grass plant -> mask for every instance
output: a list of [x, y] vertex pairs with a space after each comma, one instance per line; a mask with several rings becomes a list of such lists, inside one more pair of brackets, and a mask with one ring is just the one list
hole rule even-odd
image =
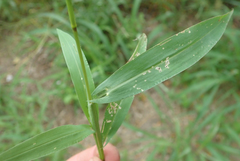
[[[238, 71], [238, 56], [234, 57], [235, 52], [229, 52], [231, 48], [238, 50], [237, 40], [234, 35], [238, 35], [237, 30], [227, 29], [223, 38], [217, 45], [206, 57], [201, 60], [201, 68], [194, 66], [182, 74], [172, 79], [176, 86], [180, 86], [176, 82], [180, 79], [181, 84], [186, 84], [186, 88], [177, 97], [182, 105], [188, 108], [192, 106], [198, 111], [200, 116], [196, 120], [185, 132], [180, 131], [176, 122], [176, 134], [178, 134], [177, 144], [170, 147], [172, 153], [171, 160], [178, 158], [191, 160], [191, 159], [200, 157], [203, 161], [205, 159], [214, 160], [210, 153], [220, 160], [227, 160], [228, 154], [236, 155], [236, 149], [231, 149], [232, 145], [232, 138], [238, 142], [237, 134], [239, 130], [238, 125], [232, 120], [228, 120], [224, 119], [225, 116], [230, 117], [234, 112], [234, 121], [238, 119], [239, 110], [233, 107], [233, 111], [224, 111], [223, 109], [231, 106], [223, 106], [217, 109], [211, 116], [207, 110], [218, 95], [216, 93], [225, 93], [221, 98], [217, 105], [221, 105], [227, 98], [231, 97], [232, 101], [232, 106], [239, 104], [235, 102], [239, 102], [238, 93], [239, 87], [237, 81], [239, 76]], [[130, 51], [134, 49], [132, 45], [136, 42], [131, 42], [142, 29], [142, 25], [137, 26], [138, 28], [133, 27], [137, 19], [143, 22], [142, 14], [137, 15], [138, 8], [141, 2], [135, 1], [133, 9], [129, 17], [123, 14], [123, 9], [119, 9], [119, 6], [126, 6], [127, 3], [117, 1], [106, 3], [114, 9], [103, 12], [96, 21], [94, 14], [88, 13], [83, 21], [81, 13], [86, 11], [85, 6], [78, 10], [79, 14], [76, 15], [77, 19], [77, 23], [81, 26], [79, 35], [81, 39], [82, 46], [91, 67], [95, 84], [98, 84], [108, 77], [108, 74], [113, 72], [125, 63], [131, 55], [129, 55]], [[56, 24], [64, 24], [62, 28], [69, 31], [71, 29], [67, 23], [66, 8], [62, 11], [61, 10], [64, 4], [55, 3], [54, 9], [59, 15], [47, 13], [38, 15], [41, 20], [48, 18], [50, 27], [44, 27], [39, 30], [34, 30], [30, 34], [24, 33], [26, 39], [37, 42], [42, 39], [39, 35], [46, 33], [51, 37], [57, 34], [54, 30]], [[191, 142], [181, 143], [182, 138], [187, 138], [191, 141], [191, 138], [198, 139], [200, 143], [203, 138], [195, 137], [188, 138], [190, 131], [200, 131], [207, 127], [210, 122], [216, 123], [211, 127], [219, 126], [218, 130], [215, 129], [206, 133], [207, 138], [196, 153], [190, 153]], [[157, 34], [164, 30], [168, 30], [165, 25], [160, 25], [148, 35], [151, 47], [178, 30], [178, 22], [173, 20], [173, 30], [163, 35]], [[162, 21], [167, 22], [176, 15], [180, 18], [187, 15], [183, 9], [180, 14], [176, 14], [180, 11], [175, 9], [170, 2], [167, 4], [163, 4], [166, 8], [163, 7], [167, 12], [156, 19]], [[214, 16], [224, 13], [216, 12], [203, 12], [208, 6], [214, 5], [203, 1], [200, 8], [198, 4], [190, 5], [194, 10], [198, 9], [197, 13], [206, 17]], [[148, 160], [153, 160], [154, 157], [159, 156], [159, 153], [169, 155], [168, 151], [164, 151], [171, 141], [166, 140], [166, 145], [161, 145], [160, 140], [158, 144], [154, 144], [155, 150], [149, 155]], [[69, 95], [63, 94], [67, 103], [78, 99], [71, 88], [67, 87], [67, 90], [70, 91]], [[41, 127], [41, 131], [32, 131], [32, 133], [26, 132], [27, 136], [14, 141], [19, 142], [44, 130]], [[215, 144], [211, 139], [219, 135], [229, 139], [222, 139], [219, 146]], [[100, 7], [93, 6], [90, 2], [84, 2], [86, 6], [90, 6], [94, 11]], [[58, 47], [56, 39], [53, 42], [47, 45], [53, 48]], [[26, 93], [23, 93], [23, 100], [38, 100], [32, 97], [26, 97]], [[199, 90], [203, 90], [199, 94], [192, 97], [191, 93]], [[65, 69], [61, 73], [67, 81], [67, 72]], [[200, 87], [195, 87], [199, 80], [201, 82], [205, 80]], [[62, 69], [65, 67], [61, 63], [57, 62], [60, 58], [56, 58], [56, 63], [59, 63]], [[29, 124], [34, 113], [33, 110], [29, 116]], [[11, 101], [4, 101], [1, 107], [6, 107], [6, 103]], [[235, 43], [231, 43], [227, 46], [224, 41], [230, 41]], [[183, 152], [178, 148], [182, 146], [186, 147]], [[47, 106], [47, 103], [42, 108], [43, 114]], [[198, 127], [198, 123], [201, 125], [199, 129], [191, 129], [194, 127]], [[65, 16], [59, 16], [61, 11], [65, 13]], [[202, 120], [209, 117], [209, 119], [201, 124]], [[180, 5], [185, 5], [189, 3], [185, 1]], [[112, 19], [106, 18], [112, 14]], [[233, 54], [227, 57], [225, 53]], [[7, 111], [8, 115], [12, 116], [11, 112]], [[32, 108], [36, 108], [36, 104], [33, 104]], [[8, 147], [3, 147], [6, 149], [12, 146], [8, 144]], [[2, 91], [7, 90], [1, 86]], [[216, 54], [221, 55], [221, 57], [216, 57]], [[216, 68], [211, 68], [213, 63]], [[116, 28], [110, 28], [110, 24]], [[214, 50], [216, 49], [222, 50], [221, 52]], [[118, 54], [114, 54], [116, 50], [118, 50]], [[235, 8], [235, 17], [237, 17], [236, 10]], [[96, 26], [93, 22], [100, 24]], [[120, 61], [116, 62], [118, 56]], [[13, 104], [10, 106], [19, 107]], [[93, 46], [91, 49], [87, 46]], [[105, 57], [98, 55], [106, 55]], [[201, 87], [206, 87], [209, 87], [205, 89]], [[70, 95], [70, 99], [66, 97]], [[193, 112], [190, 108], [189, 112]], [[171, 8], [168, 11], [167, 7]], [[33, 45], [32, 49], [36, 48]], [[49, 100], [45, 98], [46, 102]], [[197, 71], [195, 75], [194, 71]], [[5, 93], [4, 95], [10, 95]], [[28, 128], [26, 131], [30, 131]], [[164, 23], [170, 25], [169, 23]]]
[[[210, 19], [187, 29], [167, 39], [149, 50], [146, 51], [146, 46], [147, 40], [144, 34], [139, 38], [139, 42], [135, 50], [128, 63], [122, 67], [95, 89], [90, 69], [81, 48], [80, 42], [77, 31], [77, 26], [73, 10], [72, 3], [70, 0], [66, 0], [70, 21], [74, 36], [74, 40], [65, 32], [58, 30], [59, 37], [64, 56], [70, 72], [74, 86], [82, 108], [88, 120], [90, 125], [66, 125], [58, 127], [38, 135], [24, 142], [1, 154], [0, 157], [5, 160], [24, 160], [35, 159], [65, 148], [83, 139], [90, 134], [94, 134], [95, 141], [98, 149], [100, 159], [104, 161], [103, 141], [106, 145], [121, 125], [131, 105], [135, 94], [142, 92], [181, 72], [195, 63], [207, 53], [216, 43], [220, 38], [232, 13], [231, 11], [227, 14]], [[99, 113], [97, 103], [109, 103], [102, 126], [101, 133], [99, 126]], [[176, 134], [180, 134], [179, 130]], [[117, 9], [115, 14], [118, 14]], [[134, 69], [132, 71], [128, 69]]]

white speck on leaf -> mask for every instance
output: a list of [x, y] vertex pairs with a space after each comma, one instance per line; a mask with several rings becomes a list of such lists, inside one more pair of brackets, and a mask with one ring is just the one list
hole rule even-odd
[[113, 111], [111, 111], [111, 108], [108, 108], [108, 113], [111, 114], [112, 114]]
[[141, 75], [144, 75], [148, 72], [145, 72]]
[[170, 64], [169, 57], [167, 57], [165, 61], [165, 68], [169, 68], [168, 65]]
[[162, 49], [164, 50], [164, 46]]
[[184, 30], [179, 33], [185, 33], [185, 30]]
[[36, 143], [33, 143], [33, 145], [36, 145]]
[[162, 71], [161, 67], [156, 67], [155, 69], [159, 71], [159, 72], [163, 72]]
[[110, 103], [110, 105], [111, 109], [109, 109], [115, 113], [117, 112], [117, 108], [118, 104], [114, 102]]
[[109, 120], [106, 120], [107, 123], [111, 123], [113, 121]]
[[56, 150], [56, 147], [53, 149]]
[[190, 29], [188, 32], [189, 33], [191, 33]]

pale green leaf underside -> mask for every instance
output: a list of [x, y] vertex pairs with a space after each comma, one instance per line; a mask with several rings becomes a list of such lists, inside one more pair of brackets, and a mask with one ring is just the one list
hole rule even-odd
[[[130, 96], [132, 97], [129, 97], [117, 102], [113, 102], [109, 104], [105, 112], [104, 118], [101, 131], [102, 133], [102, 141], [105, 142], [105, 146], [108, 143], [117, 131], [121, 125], [125, 118], [131, 106], [134, 96]], [[129, 60], [130, 61], [134, 60], [137, 57], [146, 51], [147, 43], [147, 38], [145, 34], [143, 34], [137, 39], [139, 40], [134, 52]]]
[[187, 29], [169, 38], [158, 44], [128, 63], [123, 66], [107, 79], [96, 88], [92, 94], [95, 99], [91, 102], [102, 103], [107, 103], [117, 101], [122, 99], [142, 92], [170, 78], [188, 68], [194, 64], [201, 59], [204, 55], [208, 53], [211, 48], [215, 45], [222, 35], [232, 14], [232, 11], [224, 15], [215, 17], [202, 22]]
[[[80, 104], [85, 114], [89, 121], [90, 121], [88, 110], [87, 95], [85, 88], [84, 78], [82, 68], [81, 70], [81, 65], [79, 57], [77, 50], [76, 43], [74, 39], [68, 34], [58, 29], [57, 30], [58, 34], [61, 45], [61, 46], [65, 60], [71, 76], [73, 84], [74, 84], [75, 90], [77, 94]], [[89, 66], [86, 59], [84, 53], [83, 55], [85, 63], [85, 68], [86, 68], [88, 80], [91, 92], [95, 89], [94, 84]]]
[[121, 101], [109, 103], [105, 111], [104, 119], [102, 125], [101, 131], [102, 135], [102, 142], [106, 142], [105, 141], [113, 125], [114, 121], [116, 118], [117, 111], [118, 112], [123, 108], [119, 105], [122, 100]]
[[147, 47], [147, 36], [143, 33], [138, 39], [138, 43], [131, 57], [128, 62], [132, 61], [133, 60], [141, 54], [145, 52]]
[[[115, 134], [120, 127], [126, 116], [130, 108], [134, 98], [134, 96], [132, 96], [121, 100], [120, 104], [114, 103], [116, 102], [110, 103], [110, 106], [106, 109], [105, 117], [103, 123], [102, 133], [103, 135], [103, 143], [104, 141], [106, 146], [107, 144]], [[107, 113], [109, 114], [106, 114]]]
[[36, 136], [19, 144], [5, 152], [1, 154], [0, 155], [0, 160], [3, 161], [27, 161], [39, 158], [47, 155], [54, 152], [61, 150], [79, 142], [94, 132], [89, 125], [65, 125], [50, 130]]

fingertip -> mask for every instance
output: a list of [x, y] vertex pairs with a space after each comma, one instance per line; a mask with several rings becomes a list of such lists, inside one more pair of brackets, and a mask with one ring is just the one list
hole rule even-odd
[[[120, 155], [116, 147], [109, 143], [110, 144], [108, 144], [105, 146], [103, 152], [104, 150], [105, 161], [120, 161]], [[93, 156], [98, 157], [99, 157], [98, 151], [96, 146], [94, 150]]]
[[111, 144], [107, 144], [105, 148], [104, 147], [105, 160], [108, 161], [120, 161], [120, 155], [116, 147]]
[[89, 160], [90, 161], [101, 161], [98, 157], [94, 157]]
[[93, 146], [93, 147], [86, 149], [83, 151], [79, 153], [78, 153], [67, 160], [68, 161], [81, 161], [79, 160], [84, 161], [89, 161], [90, 159], [91, 158], [95, 156], [94, 153], [94, 152], [96, 148], [96, 146]]

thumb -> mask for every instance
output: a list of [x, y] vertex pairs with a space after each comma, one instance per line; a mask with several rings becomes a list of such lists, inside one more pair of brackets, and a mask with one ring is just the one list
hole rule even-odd
[[98, 157], [94, 157], [89, 160], [91, 161], [101, 161]]

